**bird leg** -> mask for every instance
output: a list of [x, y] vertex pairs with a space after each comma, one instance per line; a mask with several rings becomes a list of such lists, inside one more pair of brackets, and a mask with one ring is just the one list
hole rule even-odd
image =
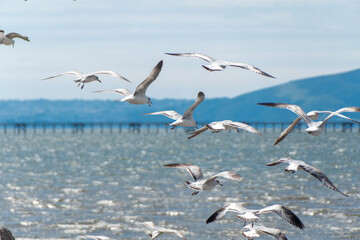
[[81, 91], [84, 87], [84, 83], [81, 87]]

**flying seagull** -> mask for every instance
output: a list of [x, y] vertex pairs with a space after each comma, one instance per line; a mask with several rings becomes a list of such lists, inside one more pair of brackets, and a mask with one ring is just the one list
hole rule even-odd
[[[299, 122], [302, 118], [301, 117], [297, 117], [284, 131], [282, 131], [280, 135], [275, 142], [274, 145], [276, 145], [282, 141], [293, 129]], [[314, 110], [316, 111], [311, 111], [306, 114], [311, 120], [315, 120], [319, 117], [319, 113], [324, 113], [331, 114], [335, 112], [329, 111], [318, 111]], [[357, 123], [360, 123], [356, 121], [341, 114], [337, 114], [339, 113], [335, 114], [339, 117], [341, 117]]]
[[153, 222], [147, 221], [149, 222], [143, 222], [143, 224], [149, 228], [151, 232], [149, 235], [153, 239], [157, 238], [158, 236], [165, 233], [169, 233], [174, 234], [179, 237], [183, 239], [184, 240], [186, 240], [185, 236], [179, 231], [178, 230], [170, 229], [162, 227], [155, 226]]
[[193, 104], [185, 111], [184, 115], [182, 115], [172, 110], [168, 111], [162, 111], [150, 113], [142, 114], [145, 115], [163, 115], [176, 121], [172, 123], [165, 126], [172, 126], [171, 130], [178, 126], [189, 127], [197, 127], [197, 124], [193, 117], [193, 113], [196, 107], [204, 100], [205, 96], [204, 92], [199, 92], [197, 98]]
[[240, 129], [262, 136], [256, 129], [247, 124], [239, 122], [234, 122], [230, 120], [224, 120], [222, 121], [217, 121], [206, 124], [205, 126], [195, 131], [190, 133], [192, 135], [187, 138], [187, 139], [191, 139], [191, 138], [195, 137], [208, 129], [210, 129], [213, 133], [217, 133], [223, 130], [228, 130], [235, 129], [238, 133]]
[[[308, 126], [308, 128], [304, 130], [313, 136], [317, 136], [320, 135], [323, 131], [326, 123], [330, 118], [336, 115], [339, 116], [340, 113], [345, 112], [360, 112], [360, 108], [358, 107], [348, 107], [342, 108], [334, 112], [333, 112], [329, 115], [322, 121], [314, 121], [309, 117], [307, 115], [299, 106], [291, 104], [281, 103], [257, 103], [258, 105], [262, 105], [271, 107], [288, 109], [296, 114], [304, 120]], [[360, 124], [360, 122], [350, 119], [353, 121]]]
[[26, 36], [21, 35], [17, 33], [10, 33], [5, 35], [4, 31], [2, 30], [0, 30], [0, 44], [3, 44], [8, 46], [12, 45], [14, 48], [15, 41], [12, 39], [16, 38], [20, 38], [26, 41], [28, 41], [30, 42], [29, 38]]
[[129, 80], [119, 74], [112, 71], [99, 71], [92, 73], [86, 74], [76, 71], [69, 71], [58, 75], [52, 76], [44, 79], [42, 80], [46, 80], [54, 78], [68, 74], [76, 76], [78, 78], [75, 80], [74, 81], [76, 84], [77, 82], [79, 87], [82, 83], [81, 89], [83, 89], [85, 84], [90, 82], [97, 81], [101, 83], [100, 79], [98, 78], [97, 74], [107, 74], [116, 77], [118, 77], [128, 82], [130, 82]]
[[278, 215], [285, 220], [291, 224], [301, 229], [305, 228], [304, 224], [301, 221], [292, 211], [282, 205], [278, 204], [269, 206], [258, 210], [247, 209], [238, 203], [229, 203], [224, 206], [216, 211], [206, 220], [206, 224], [213, 222], [220, 219], [228, 212], [234, 212], [238, 214], [237, 217], [245, 221], [244, 226], [248, 220], [253, 223], [257, 221], [259, 215], [269, 213], [274, 213]]
[[249, 224], [245, 226], [241, 229], [241, 234], [249, 240], [252, 240], [257, 237], [260, 237], [260, 235], [266, 235], [264, 234], [270, 235], [274, 237], [279, 240], [287, 240], [287, 239], [284, 232], [278, 229], [274, 228], [269, 228], [262, 225], [255, 225]]
[[309, 173], [320, 181], [324, 183], [324, 185], [331, 189], [340, 193], [345, 196], [348, 196], [337, 189], [325, 174], [318, 169], [312, 166], [307, 164], [303, 161], [290, 159], [291, 158], [282, 158], [278, 160], [270, 163], [265, 164], [268, 166], [273, 166], [277, 165], [281, 163], [286, 163], [290, 165], [284, 170], [287, 172], [293, 173], [298, 170], [301, 169]]
[[134, 93], [133, 93], [127, 89], [118, 89], [110, 90], [94, 91], [97, 92], [111, 92], [120, 94], [124, 96], [124, 98], [120, 100], [116, 100], [114, 101], [124, 102], [124, 101], [128, 102], [132, 104], [145, 104], [147, 103], [150, 107], [152, 103], [149, 97], [146, 96], [146, 91], [150, 84], [154, 81], [155, 81], [159, 74], [162, 68], [163, 63], [162, 59], [154, 68], [151, 72], [149, 76], [141, 83], [138, 85]]
[[251, 65], [244, 63], [226, 62], [228, 61], [218, 60], [214, 59], [206, 55], [199, 53], [164, 53], [166, 54], [174, 56], [181, 56], [188, 57], [199, 58], [206, 61], [210, 63], [210, 65], [204, 66], [206, 65], [202, 65], [202, 67], [209, 71], [223, 71], [228, 66], [237, 67], [252, 71], [259, 74], [267, 77], [274, 78], [276, 78], [270, 75]]
[[187, 164], [182, 164], [174, 163], [176, 164], [171, 164], [163, 165], [164, 167], [177, 168], [184, 169], [189, 172], [189, 173], [193, 178], [196, 181], [192, 183], [188, 182], [190, 181], [185, 181], [185, 182], [189, 188], [193, 189], [194, 191], [191, 195], [195, 195], [199, 193], [199, 191], [207, 190], [211, 190], [217, 185], [223, 186], [217, 179], [218, 177], [222, 177], [233, 180], [239, 181], [243, 180], [241, 176], [234, 172], [226, 171], [219, 173], [209, 178], [205, 179], [203, 176], [201, 168], [195, 165]]

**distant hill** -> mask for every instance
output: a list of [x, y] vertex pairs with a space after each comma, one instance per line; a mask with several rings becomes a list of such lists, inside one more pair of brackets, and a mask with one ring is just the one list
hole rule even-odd
[[[287, 110], [270, 108], [255, 104], [259, 102], [282, 102], [300, 105], [305, 111], [316, 110], [335, 110], [347, 106], [360, 106], [360, 69], [349, 72], [310, 78], [295, 81], [241, 95], [232, 99], [224, 98], [207, 99], [195, 110], [194, 117], [199, 122], [205, 122], [228, 119], [248, 122], [261, 121], [289, 121], [295, 118], [294, 114]], [[140, 106], [106, 100], [34, 100], [21, 101], [17, 100], [0, 101], [0, 122], [169, 122], [172, 120], [161, 116], [144, 116], [140, 114], [163, 110], [175, 110], [181, 114], [192, 104], [194, 100], [180, 100], [166, 99], [160, 100], [152, 99], [153, 103], [152, 108], [145, 105]], [[353, 116], [359, 120], [360, 117]]]

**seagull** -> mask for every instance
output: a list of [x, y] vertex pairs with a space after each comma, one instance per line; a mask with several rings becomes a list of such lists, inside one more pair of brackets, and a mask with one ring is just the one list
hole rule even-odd
[[172, 123], [165, 126], [172, 126], [171, 130], [178, 126], [189, 127], [196, 127], [197, 129], [197, 124], [193, 117], [193, 113], [196, 107], [204, 100], [205, 96], [204, 92], [199, 92], [196, 100], [185, 112], [183, 116], [175, 111], [169, 110], [171, 111], [162, 111], [150, 113], [142, 114], [145, 115], [163, 115], [174, 120], [176, 120]]
[[[315, 122], [309, 117], [307, 115], [299, 106], [291, 104], [281, 103], [257, 103], [258, 105], [262, 105], [271, 107], [288, 109], [296, 114], [304, 120], [308, 126], [308, 128], [304, 130], [311, 135], [316, 136], [320, 135], [323, 131], [326, 123], [330, 118], [336, 115], [339, 116], [340, 113], [345, 112], [360, 112], [360, 108], [358, 107], [348, 107], [342, 108], [334, 112], [333, 112], [329, 115], [322, 121], [317, 121]], [[360, 122], [350, 119], [353, 121], [360, 124]]]
[[112, 71], [99, 71], [92, 73], [86, 74], [76, 71], [69, 71], [58, 75], [52, 76], [44, 79], [42, 80], [46, 80], [54, 78], [68, 74], [76, 76], [78, 78], [73, 82], [78, 83], [78, 88], [82, 83], [81, 89], [83, 89], [85, 84], [90, 82], [97, 81], [101, 83], [101, 82], [98, 77], [97, 74], [106, 74], [111, 75], [115, 77], [118, 77], [128, 82], [130, 82], [129, 80], [119, 74]]
[[287, 172], [293, 173], [298, 170], [301, 169], [309, 173], [320, 181], [324, 183], [324, 185], [331, 189], [340, 193], [345, 196], [348, 196], [337, 189], [325, 174], [318, 169], [312, 166], [307, 164], [303, 161], [290, 159], [291, 158], [282, 158], [278, 160], [270, 163], [265, 164], [268, 166], [273, 166], [277, 165], [281, 163], [286, 163], [290, 165], [284, 170]]
[[185, 236], [180, 232], [178, 230], [170, 229], [162, 227], [159, 227], [155, 226], [153, 222], [147, 221], [149, 222], [143, 222], [144, 225], [148, 227], [151, 231], [151, 233], [149, 234], [152, 239], [154, 239], [158, 237], [160, 235], [164, 233], [170, 233], [174, 234], [179, 237], [183, 239], [184, 240], [186, 240]]
[[[275, 140], [274, 146], [281, 142], [292, 130], [298, 123], [302, 118], [300, 117], [298, 117], [282, 132], [276, 141]], [[319, 113], [324, 113], [331, 114], [335, 112], [329, 111], [320, 111], [314, 110], [316, 111], [311, 111], [306, 114], [311, 120], [315, 120], [319, 117]], [[360, 123], [356, 121], [341, 114], [336, 113], [337, 116], [340, 117], [347, 119], [354, 122], [358, 123]]]
[[292, 211], [282, 205], [278, 204], [273, 205], [257, 210], [251, 210], [244, 207], [239, 203], [229, 203], [224, 206], [216, 211], [206, 220], [206, 224], [213, 222], [223, 217], [228, 211], [238, 213], [237, 217], [245, 221], [244, 226], [246, 223], [246, 221], [250, 221], [253, 223], [257, 221], [259, 215], [269, 213], [274, 213], [278, 215], [282, 218], [287, 221], [291, 224], [301, 229], [305, 228], [304, 224], [301, 221]]
[[221, 60], [217, 60], [210, 57], [204, 54], [198, 53], [164, 53], [166, 54], [174, 56], [179, 56], [190, 57], [199, 58], [206, 61], [210, 63], [210, 65], [204, 66], [206, 65], [202, 65], [202, 67], [209, 71], [224, 71], [227, 66], [238, 67], [248, 70], [252, 71], [259, 74], [267, 77], [274, 78], [276, 78], [270, 75], [251, 65], [244, 63], [239, 63], [229, 62]]
[[239, 181], [243, 180], [241, 176], [234, 172], [226, 171], [219, 173], [207, 179], [204, 178], [202, 172], [201, 168], [195, 165], [187, 164], [182, 164], [174, 163], [176, 164], [171, 164], [163, 165], [164, 167], [177, 168], [184, 169], [188, 171], [190, 175], [194, 178], [195, 182], [191, 183], [189, 181], [185, 181], [188, 187], [194, 190], [192, 194], [193, 196], [199, 193], [199, 191], [207, 190], [211, 190], [217, 185], [223, 186], [217, 179], [217, 177], [222, 177], [233, 180]]
[[283, 231], [280, 230], [275, 228], [269, 228], [262, 225], [255, 225], [249, 224], [245, 226], [241, 229], [241, 234], [249, 240], [252, 240], [257, 237], [261, 237], [259, 236], [262, 235], [267, 234], [272, 236], [279, 240], [287, 240], [287, 239]]
[[120, 89], [108, 90], [94, 91], [97, 92], [111, 92], [120, 94], [124, 96], [124, 98], [120, 100], [116, 100], [114, 101], [124, 102], [124, 101], [128, 102], [132, 104], [145, 104], [147, 103], [150, 107], [152, 103], [149, 97], [146, 96], [146, 91], [150, 84], [154, 81], [155, 81], [159, 74], [162, 68], [163, 63], [162, 59], [154, 68], [150, 74], [143, 82], [139, 84], [134, 93], [133, 93], [127, 89]]
[[221, 121], [217, 121], [206, 124], [205, 126], [189, 134], [192, 134], [186, 139], [190, 139], [200, 134], [208, 129], [210, 129], [213, 133], [217, 133], [223, 130], [228, 130], [235, 129], [238, 133], [240, 128], [241, 129], [242, 129], [249, 132], [262, 136], [256, 129], [247, 124], [239, 122], [234, 122], [230, 120], [225, 120]]
[[8, 46], [12, 45], [14, 48], [15, 41], [12, 39], [16, 38], [20, 38], [26, 41], [28, 41], [30, 42], [29, 38], [27, 36], [23, 36], [17, 33], [10, 33], [5, 35], [3, 30], [0, 30], [0, 44], [3, 44]]

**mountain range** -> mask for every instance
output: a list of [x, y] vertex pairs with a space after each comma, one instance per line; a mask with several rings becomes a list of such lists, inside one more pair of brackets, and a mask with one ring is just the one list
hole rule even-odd
[[[347, 106], [360, 106], [360, 69], [342, 73], [315, 77], [291, 81], [280, 85], [251, 92], [232, 98], [221, 98], [205, 99], [194, 112], [194, 118], [199, 122], [207, 122], [227, 119], [246, 122], [279, 122], [290, 121], [296, 118], [295, 114], [287, 110], [277, 109], [256, 105], [260, 102], [279, 102], [296, 104], [302, 107], [305, 111], [316, 110], [335, 110]], [[0, 122], [25, 122], [29, 123], [36, 122], [131, 122], [171, 122], [172, 120], [162, 116], [142, 116], [143, 113], [165, 110], [174, 110], [182, 114], [192, 104], [194, 100], [152, 99], [154, 104], [150, 107], [146, 105], [132, 105], [128, 103], [121, 103], [108, 100], [40, 100], [6, 100], [0, 101]], [[356, 119], [360, 119], [357, 113], [348, 114]]]

